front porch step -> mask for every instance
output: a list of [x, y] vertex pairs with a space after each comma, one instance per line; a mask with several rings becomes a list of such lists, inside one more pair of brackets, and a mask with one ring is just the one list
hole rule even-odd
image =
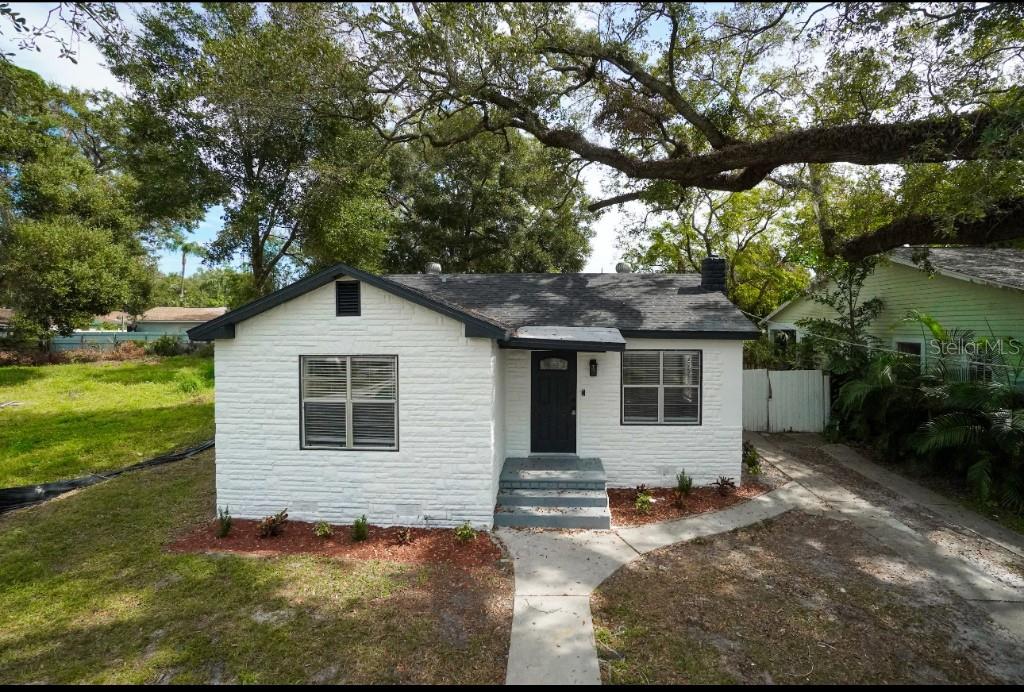
[[605, 490], [606, 476], [600, 458], [579, 458], [572, 456], [553, 456], [551, 457], [530, 457], [506, 459], [500, 476], [499, 485], [502, 491], [516, 489], [542, 489]]
[[497, 498], [497, 504], [505, 508], [514, 507], [561, 507], [565, 508], [574, 507], [608, 507], [608, 494], [603, 490], [555, 489], [510, 489], [501, 491]]
[[569, 455], [549, 455], [506, 459], [500, 477], [494, 525], [500, 527], [546, 528], [557, 529], [610, 529], [610, 514], [606, 489], [606, 475], [600, 458], [581, 458]]
[[606, 502], [605, 507], [498, 507], [495, 513], [494, 526], [499, 527], [547, 528], [560, 529], [610, 529], [610, 514]]

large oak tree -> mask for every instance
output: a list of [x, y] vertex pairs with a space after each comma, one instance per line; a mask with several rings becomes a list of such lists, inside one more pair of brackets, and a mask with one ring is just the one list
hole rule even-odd
[[[607, 168], [621, 184], [608, 199], [594, 203], [594, 210], [631, 200], [656, 201], [682, 188], [740, 192], [761, 185], [811, 188], [813, 166], [838, 166], [838, 175], [857, 177], [862, 167], [889, 164], [882, 189], [885, 206], [878, 226], [856, 233], [836, 223], [820, 223], [824, 252], [854, 261], [905, 243], [983, 243], [1024, 237], [1022, 54], [1024, 50], [1024, 5], [1017, 3], [926, 3], [740, 4], [723, 10], [685, 3], [646, 3], [586, 6], [554, 4], [428, 4], [376, 6], [366, 19], [365, 62], [391, 109], [379, 128], [391, 139], [427, 137], [437, 146], [485, 131], [522, 130], [545, 144]], [[460, 134], [440, 136], [434, 126], [471, 112], [476, 118]]]

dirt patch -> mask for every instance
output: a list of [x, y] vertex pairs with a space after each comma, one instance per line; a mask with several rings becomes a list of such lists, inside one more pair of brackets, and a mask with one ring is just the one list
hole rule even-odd
[[1024, 674], [1013, 640], [970, 603], [942, 588], [906, 560], [847, 521], [792, 511], [772, 521], [708, 539], [664, 548], [626, 566], [601, 586], [592, 599], [604, 681], [615, 683], [761, 683], [920, 684], [1021, 682]]
[[262, 556], [305, 554], [360, 560], [373, 560], [419, 564], [448, 564], [466, 568], [474, 568], [494, 565], [503, 555], [502, 549], [488, 533], [479, 531], [474, 539], [463, 542], [456, 538], [453, 530], [370, 526], [368, 538], [363, 541], [353, 541], [349, 526], [333, 526], [334, 536], [322, 539], [314, 535], [312, 522], [288, 521], [277, 536], [265, 538], [258, 537], [256, 520], [235, 519], [230, 534], [224, 538], [218, 538], [216, 521], [202, 526], [171, 544], [168, 549], [172, 551], [206, 553], [226, 552]]
[[711, 511], [719, 510], [748, 500], [772, 489], [769, 485], [758, 482], [748, 482], [724, 497], [715, 488], [707, 487], [696, 488], [678, 504], [675, 490], [670, 488], [651, 488], [647, 490], [652, 497], [652, 505], [649, 512], [643, 513], [637, 511], [634, 504], [637, 494], [637, 489], [609, 489], [608, 493], [613, 526], [633, 526], [676, 519]]
[[[770, 436], [771, 441], [802, 463], [825, 475], [875, 505], [884, 508], [900, 521], [928, 538], [940, 553], [962, 559], [977, 566], [990, 576], [1014, 588], [1024, 588], [1024, 559], [996, 545], [969, 529], [947, 521], [921, 506], [836, 461], [819, 447], [824, 443], [819, 436], [803, 434], [782, 434]], [[891, 470], [898, 470], [889, 465], [879, 464]], [[866, 450], [858, 448], [863, 455]], [[917, 483], [921, 479], [911, 478]]]

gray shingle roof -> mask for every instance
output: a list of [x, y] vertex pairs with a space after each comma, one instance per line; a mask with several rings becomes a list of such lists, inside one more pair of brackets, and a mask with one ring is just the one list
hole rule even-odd
[[[1024, 251], [1008, 248], [959, 247], [947, 247], [943, 248], [928, 248], [928, 260], [935, 270], [941, 273], [952, 273], [966, 276], [989, 283], [1024, 290]], [[925, 248], [906, 247], [897, 249], [892, 252], [893, 259], [905, 263], [912, 263], [914, 254], [922, 252]]]
[[403, 284], [437, 300], [463, 308], [512, 329], [530, 325], [553, 325], [575, 327], [609, 327], [624, 331], [723, 332], [748, 332], [753, 339], [757, 334], [757, 328], [722, 293], [702, 290], [698, 274], [577, 274], [421, 274], [389, 275], [384, 278]]

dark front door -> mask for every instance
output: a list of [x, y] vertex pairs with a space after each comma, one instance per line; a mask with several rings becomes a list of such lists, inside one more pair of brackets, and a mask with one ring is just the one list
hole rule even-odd
[[532, 368], [531, 443], [532, 453], [575, 453], [576, 449], [576, 354], [571, 352], [551, 351], [549, 352], [532, 352]]

